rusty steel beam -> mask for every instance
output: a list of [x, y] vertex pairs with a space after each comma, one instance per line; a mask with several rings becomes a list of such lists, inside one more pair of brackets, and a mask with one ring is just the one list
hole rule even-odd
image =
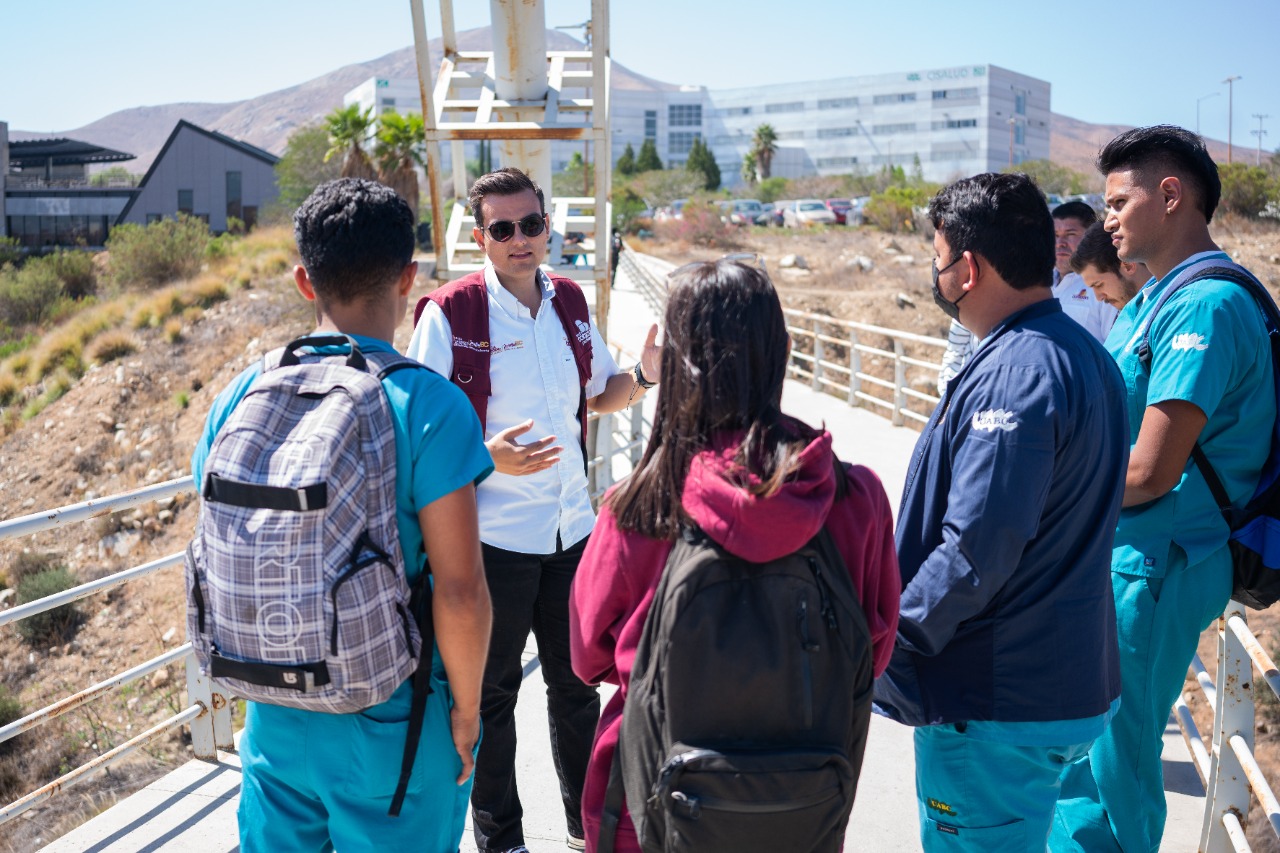
[[112, 496], [94, 499], [54, 509], [46, 510], [0, 522], [0, 540], [37, 533], [69, 523], [84, 521], [114, 513], [135, 505], [161, 499], [185, 492], [194, 490], [193, 477], [187, 476]]
[[129, 683], [169, 664], [183, 659], [194, 651], [190, 642], [92, 686], [82, 691], [39, 710], [0, 728], [0, 744], [19, 734], [38, 727], [101, 696], [113, 688]]
[[167, 568], [182, 564], [185, 555], [182, 551], [114, 574], [35, 601], [0, 612], [0, 627], [33, 615], [51, 610], [55, 608], [81, 599], [93, 594], [109, 590], [129, 582]]
[[140, 748], [160, 739], [171, 731], [196, 719], [208, 711], [202, 704], [196, 704], [154, 726], [146, 731], [12, 803], [0, 809], [0, 826], [33, 807], [111, 767]]

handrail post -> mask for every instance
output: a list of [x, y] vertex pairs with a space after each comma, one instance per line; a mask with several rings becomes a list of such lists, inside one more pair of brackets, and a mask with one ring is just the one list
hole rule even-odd
[[860, 396], [862, 383], [861, 377], [862, 367], [862, 356], [859, 349], [858, 334], [857, 329], [850, 329], [850, 379], [849, 402], [850, 406], [861, 406]]
[[602, 414], [598, 416], [597, 422], [596, 446], [597, 454], [601, 459], [601, 463], [596, 470], [597, 479], [596, 488], [602, 491], [608, 489], [613, 483], [613, 460], [614, 452], [613, 429], [613, 414]]
[[892, 422], [895, 426], [903, 426], [905, 422], [905, 417], [903, 413], [907, 404], [905, 391], [906, 377], [906, 366], [903, 360], [904, 352], [904, 346], [901, 339], [895, 338], [893, 342], [894, 346], [894, 406]]
[[1235, 849], [1223, 824], [1223, 816], [1229, 812], [1235, 814], [1243, 826], [1246, 821], [1250, 803], [1250, 787], [1243, 768], [1229, 742], [1233, 736], [1240, 736], [1253, 750], [1254, 734], [1253, 668], [1251, 660], [1243, 645], [1228, 626], [1228, 620], [1234, 616], [1246, 617], [1242, 605], [1232, 599], [1218, 622], [1218, 649], [1216, 675], [1216, 701], [1208, 788], [1199, 849], [1205, 853], [1226, 853]]
[[823, 390], [822, 381], [822, 363], [825, 353], [824, 343], [821, 336], [823, 325], [816, 317], [813, 321], [813, 338], [814, 342], [813, 353], [813, 361], [811, 379], [812, 390], [820, 392]]
[[217, 744], [215, 732], [214, 701], [211, 679], [200, 670], [194, 654], [186, 659], [187, 698], [190, 704], [202, 704], [205, 710], [190, 725], [193, 751], [197, 759], [217, 762]]
[[629, 443], [631, 444], [630, 457], [632, 472], [639, 466], [644, 450], [642, 441], [643, 435], [643, 404], [635, 404], [630, 411], [630, 430]]

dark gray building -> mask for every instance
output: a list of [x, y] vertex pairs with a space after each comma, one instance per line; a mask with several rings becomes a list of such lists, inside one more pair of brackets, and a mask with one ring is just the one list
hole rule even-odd
[[228, 217], [235, 217], [251, 228], [257, 221], [262, 208], [277, 198], [274, 167], [279, 158], [264, 150], [216, 132], [203, 129], [184, 120], [180, 120], [145, 176], [137, 193], [120, 214], [118, 221], [143, 224], [184, 213], [203, 219], [216, 234], [227, 230]]
[[136, 191], [131, 182], [115, 184], [105, 180], [93, 180], [87, 171], [91, 164], [119, 163], [133, 159], [133, 155], [73, 139], [55, 138], [20, 141], [9, 141], [5, 126], [0, 122], [0, 234], [16, 238], [25, 249], [41, 251], [56, 246], [75, 246], [100, 247], [105, 243], [109, 230]]

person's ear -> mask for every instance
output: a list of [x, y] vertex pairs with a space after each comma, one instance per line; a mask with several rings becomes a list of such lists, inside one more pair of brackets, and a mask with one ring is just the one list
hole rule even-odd
[[407, 298], [415, 283], [418, 270], [418, 261], [412, 261], [402, 269], [397, 286], [397, 293], [400, 298]]
[[968, 249], [962, 253], [969, 271], [969, 279], [961, 285], [962, 289], [967, 292], [971, 291], [976, 285], [980, 269], [974, 253]]
[[316, 298], [316, 293], [313, 285], [304, 266], [299, 264], [294, 267], [294, 279], [297, 289], [306, 300], [315, 302]]
[[1180, 179], [1174, 176], [1170, 176], [1163, 179], [1160, 183], [1159, 188], [1165, 204], [1167, 215], [1175, 213], [1185, 196], [1184, 188]]
[[482, 227], [476, 226], [472, 230], [473, 239], [483, 253], [486, 249], [485, 243], [487, 235]]

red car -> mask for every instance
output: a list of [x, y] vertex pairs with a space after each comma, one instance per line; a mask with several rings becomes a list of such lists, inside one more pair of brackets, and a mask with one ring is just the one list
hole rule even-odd
[[849, 199], [826, 199], [824, 202], [825, 206], [835, 215], [836, 223], [842, 225], [847, 224], [847, 213], [851, 209], [852, 205]]

